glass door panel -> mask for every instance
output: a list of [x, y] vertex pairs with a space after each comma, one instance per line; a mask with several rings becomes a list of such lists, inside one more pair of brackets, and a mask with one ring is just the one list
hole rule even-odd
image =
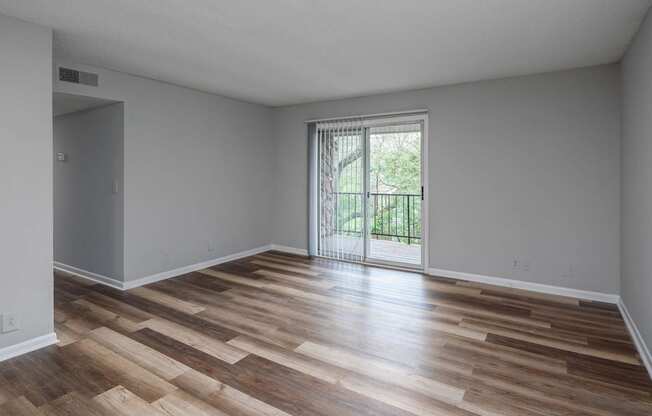
[[413, 266], [422, 266], [423, 261], [422, 244], [422, 146], [423, 124], [419, 122], [403, 124], [393, 124], [367, 128], [368, 154], [367, 233], [368, 239], [366, 256], [369, 261]]

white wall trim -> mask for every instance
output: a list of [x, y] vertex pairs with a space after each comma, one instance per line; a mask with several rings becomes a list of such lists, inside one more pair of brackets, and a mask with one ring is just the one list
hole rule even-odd
[[57, 343], [59, 343], [55, 332], [49, 334], [37, 337], [6, 347], [0, 349], [0, 362], [49, 346]]
[[240, 252], [214, 259], [155, 274], [134, 280], [123, 282], [116, 279], [94, 273], [58, 262], [54, 262], [54, 269], [67, 273], [118, 289], [123, 291], [160, 281], [195, 271], [200, 270], [231, 261], [261, 253], [272, 249], [272, 245], [266, 245], [257, 248]]
[[308, 256], [308, 250], [304, 249], [286, 246], [282, 245], [272, 244], [271, 246], [271, 250], [281, 251], [282, 252], [304, 256]]
[[272, 245], [266, 245], [256, 248], [240, 252], [214, 259], [198, 263], [159, 273], [123, 283], [123, 290], [126, 290], [142, 286], [148, 284], [164, 280], [191, 272], [204, 269], [227, 262], [254, 255], [271, 249]]
[[620, 296], [616, 294], [610, 294], [599, 292], [588, 291], [562, 287], [529, 282], [462, 272], [431, 268], [426, 272], [430, 275], [452, 278], [469, 281], [489, 284], [497, 286], [514, 288], [549, 294], [558, 295], [582, 299], [618, 304]]
[[421, 214], [422, 212], [422, 258], [423, 270], [429, 270], [430, 264], [430, 186], [429, 182], [430, 174], [429, 149], [429, 114], [427, 111], [423, 116], [423, 131], [421, 155], [422, 163], [421, 181], [424, 188]]
[[59, 262], [54, 262], [54, 269], [56, 270], [99, 283], [121, 290], [123, 290], [123, 282], [116, 279], [82, 269]]
[[271, 250], [275, 250], [299, 255], [308, 256], [308, 250], [273, 244], [267, 245], [202, 262], [163, 272], [125, 282], [62, 263], [58, 262], [54, 262], [54, 269], [98, 283], [103, 284], [122, 291], [142, 286], [148, 284], [164, 280], [231, 261], [250, 256]]
[[650, 377], [652, 377], [652, 355], [635, 322], [631, 316], [622, 298], [620, 298], [618, 304], [619, 309], [638, 351]]

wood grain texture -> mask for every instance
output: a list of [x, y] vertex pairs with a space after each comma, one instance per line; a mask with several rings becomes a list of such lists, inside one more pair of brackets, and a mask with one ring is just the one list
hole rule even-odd
[[590, 416], [652, 415], [652, 385], [618, 311], [613, 305], [403, 272], [273, 252], [268, 252], [124, 292], [58, 273], [55, 277], [55, 327], [61, 344], [0, 363], [0, 415], [169, 416], [185, 415], [248, 416], [334, 415], [427, 416]]
[[114, 388], [94, 397], [94, 401], [109, 414], [121, 416], [166, 416], [156, 408], [122, 386], [118, 386]]

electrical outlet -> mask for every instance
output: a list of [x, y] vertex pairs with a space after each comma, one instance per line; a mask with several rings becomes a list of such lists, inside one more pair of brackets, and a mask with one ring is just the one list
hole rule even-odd
[[17, 318], [15, 314], [3, 314], [2, 317], [2, 333], [7, 333], [16, 331], [20, 329], [19, 323]]
[[530, 260], [514, 259], [512, 263], [512, 267], [513, 271], [518, 272], [529, 272], [531, 268], [531, 264]]
[[561, 277], [568, 279], [573, 279], [575, 275], [575, 269], [573, 265], [569, 265], [568, 269], [562, 273]]

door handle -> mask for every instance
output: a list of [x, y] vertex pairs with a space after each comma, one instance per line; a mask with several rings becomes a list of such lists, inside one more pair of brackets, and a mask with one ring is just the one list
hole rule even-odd
[[421, 199], [423, 202], [424, 198], [424, 186], [421, 186]]

